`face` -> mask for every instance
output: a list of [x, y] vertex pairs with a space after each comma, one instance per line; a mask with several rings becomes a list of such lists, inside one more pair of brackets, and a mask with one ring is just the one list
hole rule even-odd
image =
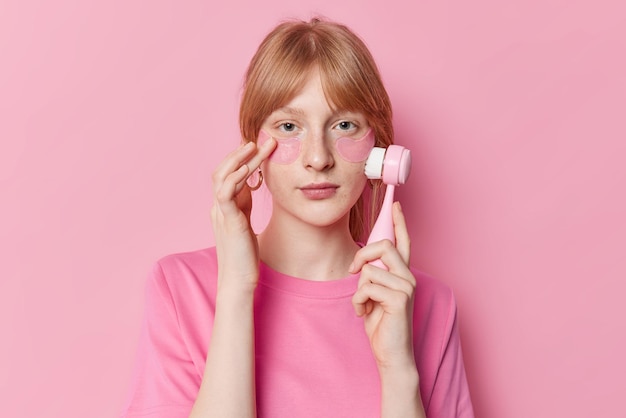
[[273, 197], [273, 217], [279, 217], [318, 226], [347, 226], [350, 209], [355, 204], [362, 192], [367, 180], [364, 173], [365, 160], [374, 144], [374, 139], [365, 116], [359, 112], [350, 112], [332, 108], [325, 98], [319, 72], [314, 69], [301, 91], [289, 103], [273, 112], [263, 123], [259, 140], [266, 134], [277, 139], [279, 145], [273, 156], [263, 163], [263, 171], [265, 182]]

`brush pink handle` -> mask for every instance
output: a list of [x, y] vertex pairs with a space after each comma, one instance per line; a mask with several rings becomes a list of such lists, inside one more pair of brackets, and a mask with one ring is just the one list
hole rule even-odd
[[395, 236], [392, 215], [393, 196], [394, 194], [395, 186], [389, 184], [385, 193], [385, 197], [377, 220], [371, 232], [368, 240], [368, 244], [374, 242], [386, 239], [390, 240], [391, 242], [395, 244]]
[[[374, 226], [371, 232], [367, 243], [377, 242], [386, 239], [391, 241], [395, 246], [395, 235], [392, 214], [392, 209], [395, 185], [388, 185], [385, 193], [385, 197], [378, 217]], [[388, 270], [381, 260], [377, 259], [369, 263], [383, 269]]]

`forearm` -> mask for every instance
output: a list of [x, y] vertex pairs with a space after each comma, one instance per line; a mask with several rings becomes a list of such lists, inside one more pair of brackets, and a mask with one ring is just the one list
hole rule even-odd
[[419, 376], [415, 367], [408, 367], [396, 370], [379, 370], [381, 381], [381, 418], [426, 418], [420, 394], [419, 385]]
[[233, 417], [250, 418], [256, 416], [254, 346], [253, 291], [241, 292], [230, 289], [218, 292], [214, 324], [207, 359], [203, 380], [195, 403], [190, 418], [211, 417]]

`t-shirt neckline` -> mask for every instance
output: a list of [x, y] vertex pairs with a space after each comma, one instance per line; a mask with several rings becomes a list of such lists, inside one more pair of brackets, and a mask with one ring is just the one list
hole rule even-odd
[[331, 299], [351, 297], [356, 290], [360, 274], [351, 274], [345, 277], [337, 279], [325, 281], [316, 281], [308, 280], [284, 274], [275, 270], [261, 261], [260, 268], [259, 284], [272, 289], [302, 297], [320, 299]]

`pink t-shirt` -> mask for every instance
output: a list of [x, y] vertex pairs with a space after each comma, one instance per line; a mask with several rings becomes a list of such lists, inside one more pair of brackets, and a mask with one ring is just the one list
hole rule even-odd
[[[276, 418], [323, 417], [380, 417], [380, 381], [362, 319], [355, 315], [351, 301], [358, 282], [358, 274], [340, 280], [314, 282], [283, 275], [262, 263], [255, 297], [256, 379], [258, 417]], [[147, 283], [146, 294], [146, 310], [130, 397], [122, 417], [187, 417], [196, 398], [202, 379], [213, 322], [216, 292], [217, 266], [215, 248], [167, 256], [156, 264]], [[456, 307], [452, 292], [443, 284], [414, 269], [417, 282], [415, 298], [414, 333], [415, 356], [420, 378], [420, 390], [428, 418], [474, 417], [463, 364], [456, 317]]]

